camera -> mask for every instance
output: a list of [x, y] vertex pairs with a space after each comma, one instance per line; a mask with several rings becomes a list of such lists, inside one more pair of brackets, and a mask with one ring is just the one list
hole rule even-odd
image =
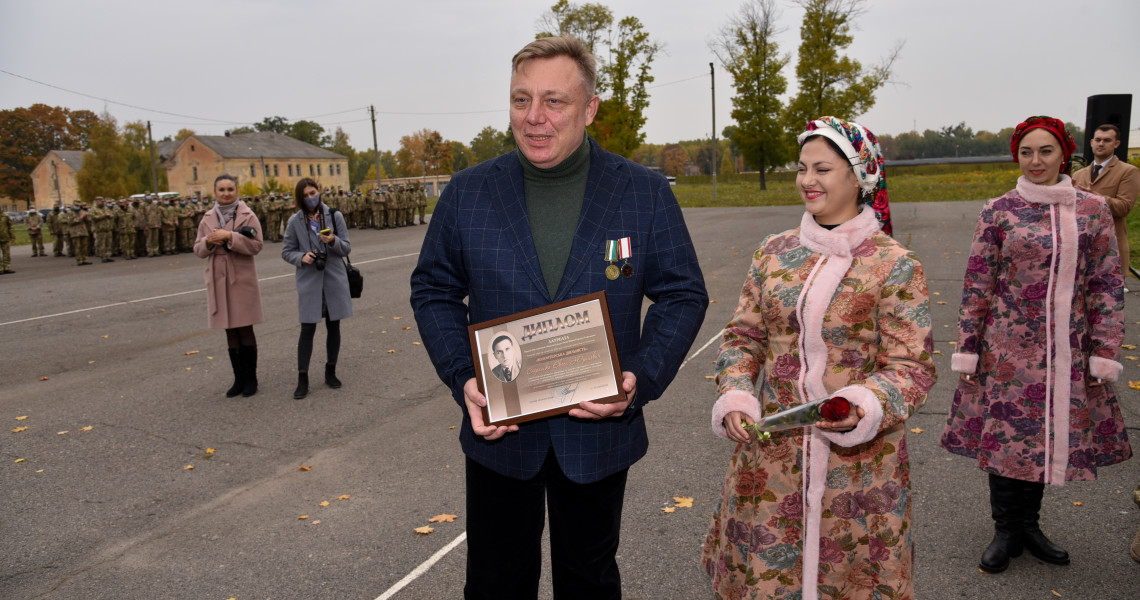
[[319, 271], [323, 271], [325, 269], [327, 260], [327, 255], [326, 251], [322, 250], [314, 250], [312, 252], [314, 256], [314, 263], [315, 268]]

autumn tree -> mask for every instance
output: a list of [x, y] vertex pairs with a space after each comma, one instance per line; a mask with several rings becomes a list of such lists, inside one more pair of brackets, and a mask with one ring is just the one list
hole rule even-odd
[[865, 69], [859, 62], [839, 54], [853, 42], [851, 28], [854, 21], [862, 12], [867, 0], [798, 0], [798, 4], [805, 10], [801, 27], [801, 41], [796, 69], [799, 90], [787, 107], [785, 121], [789, 132], [800, 132], [810, 120], [831, 115], [847, 120], [853, 120], [874, 106], [875, 92], [887, 82], [891, 74], [893, 64], [901, 50], [901, 44], [895, 46], [879, 65]]
[[679, 144], [666, 144], [661, 151], [660, 165], [666, 175], [675, 176], [683, 175], [685, 166], [690, 163], [690, 154]]
[[598, 77], [595, 91], [601, 98], [595, 120], [586, 130], [608, 151], [629, 157], [644, 140], [645, 111], [649, 104], [648, 85], [655, 80], [650, 71], [653, 60], [662, 49], [661, 45], [651, 39], [639, 19], [630, 15], [618, 21], [615, 31], [613, 13], [604, 5], [592, 3], [578, 5], [565, 0], [558, 0], [538, 22], [540, 30], [536, 38], [560, 35], [570, 35], [582, 40], [598, 59]]
[[105, 112], [89, 134], [90, 153], [84, 159], [83, 164], [76, 176], [79, 196], [84, 202], [91, 203], [96, 196], [113, 197], [126, 196], [130, 194], [127, 178], [127, 170], [129, 161], [127, 147], [117, 129], [115, 119]]
[[472, 164], [477, 164], [497, 157], [513, 149], [513, 139], [509, 132], [501, 132], [491, 126], [486, 126], [470, 141], [470, 150], [472, 154]]
[[423, 176], [426, 172], [450, 173], [452, 166], [450, 150], [450, 145], [443, 140], [441, 134], [437, 131], [425, 128], [412, 134], [401, 137], [400, 148], [395, 154], [396, 164], [396, 175], [402, 177], [412, 177]]
[[196, 134], [194, 130], [187, 128], [181, 128], [174, 137], [174, 141], [182, 141]]
[[470, 148], [461, 142], [452, 140], [446, 142], [450, 148], [450, 156], [452, 173], [460, 171], [472, 165], [472, 153]]
[[780, 96], [786, 92], [787, 82], [782, 73], [791, 56], [781, 53], [775, 39], [780, 32], [775, 24], [779, 16], [774, 0], [751, 0], [740, 8], [738, 14], [730, 19], [710, 45], [722, 66], [732, 77], [736, 93], [732, 99], [733, 108], [731, 115], [737, 125], [732, 130], [732, 142], [747, 162], [759, 169], [761, 189], [766, 189], [765, 172], [788, 161], [789, 151]]
[[289, 125], [285, 131], [281, 132], [288, 136], [306, 143], [319, 147], [326, 147], [331, 144], [330, 136], [326, 135], [324, 127], [315, 122], [306, 120], [300, 120]]
[[31, 172], [49, 151], [56, 150], [82, 150], [88, 148], [90, 130], [100, 120], [96, 114], [86, 110], [72, 111], [68, 109], [39, 104], [0, 111], [0, 196], [25, 199], [33, 196]]
[[349, 136], [342, 128], [338, 126], [331, 137], [330, 142], [326, 149], [348, 158], [348, 167], [350, 188], [355, 188], [361, 180], [355, 178], [357, 171], [357, 163], [360, 159], [358, 154], [349, 142]]
[[[160, 164], [155, 164], [155, 173], [158, 179], [158, 186], [156, 190], [152, 184], [151, 157], [151, 149], [146, 124], [141, 120], [124, 123], [122, 134], [127, 160], [126, 179], [127, 187], [133, 194], [147, 190], [163, 191], [167, 190], [168, 186], [166, 169]], [[193, 135], [192, 131], [184, 129], [178, 133], [188, 132]], [[158, 160], [156, 148], [155, 160]]]

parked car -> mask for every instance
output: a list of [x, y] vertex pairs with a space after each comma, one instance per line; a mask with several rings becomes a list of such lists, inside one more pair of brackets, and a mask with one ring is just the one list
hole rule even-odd
[[48, 216], [52, 213], [53, 209], [49, 208], [44, 208], [46, 209], [39, 209], [38, 211], [42, 216], [45, 222], [46, 223]]
[[23, 212], [15, 211], [7, 211], [6, 213], [13, 223], [18, 224], [22, 224], [25, 220], [25, 215]]

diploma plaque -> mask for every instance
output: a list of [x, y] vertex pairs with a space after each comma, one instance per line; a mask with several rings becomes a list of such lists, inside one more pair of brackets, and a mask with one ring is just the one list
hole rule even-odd
[[482, 408], [484, 424], [500, 426], [521, 423], [568, 412], [582, 401], [606, 403], [626, 398], [621, 388], [621, 371], [604, 291], [602, 291], [469, 326], [469, 336], [479, 391], [487, 398], [487, 406]]

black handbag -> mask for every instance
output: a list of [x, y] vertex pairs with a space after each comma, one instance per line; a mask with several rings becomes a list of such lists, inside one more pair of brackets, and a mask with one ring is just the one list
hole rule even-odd
[[355, 299], [361, 297], [363, 286], [363, 278], [359, 269], [352, 265], [350, 259], [346, 256], [344, 259], [347, 275], [350, 291], [350, 296]]

